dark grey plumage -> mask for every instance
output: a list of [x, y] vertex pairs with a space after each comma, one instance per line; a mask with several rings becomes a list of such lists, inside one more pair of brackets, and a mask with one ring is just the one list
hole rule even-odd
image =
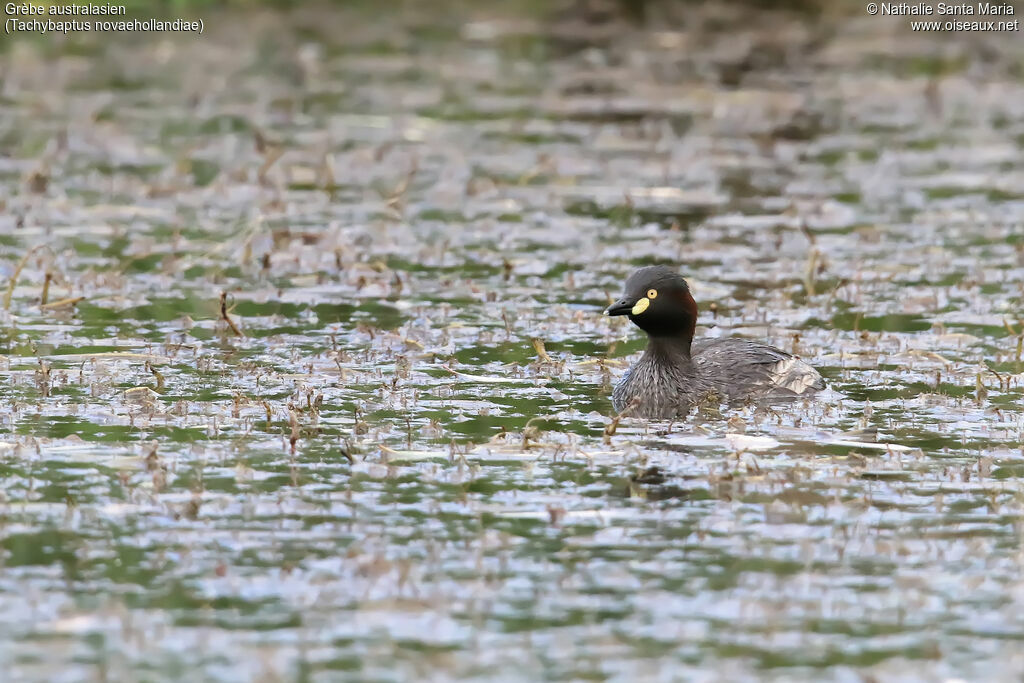
[[649, 344], [643, 355], [627, 372], [615, 388], [612, 395], [614, 408], [631, 416], [655, 418], [671, 418], [686, 415], [693, 406], [702, 402], [783, 401], [810, 395], [824, 387], [824, 381], [814, 368], [788, 353], [763, 343], [742, 339], [713, 339], [692, 343], [697, 314], [696, 305], [683, 278], [669, 268], [658, 266], [638, 269], [627, 281], [625, 295], [605, 311], [609, 315], [628, 315], [632, 321], [649, 334]]

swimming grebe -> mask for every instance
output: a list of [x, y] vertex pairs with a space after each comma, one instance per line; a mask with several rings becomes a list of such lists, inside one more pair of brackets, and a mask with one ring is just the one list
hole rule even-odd
[[809, 396], [826, 386], [820, 374], [808, 364], [780, 349], [755, 341], [734, 338], [708, 339], [693, 343], [698, 310], [686, 281], [666, 265], [639, 268], [627, 279], [623, 296], [603, 312], [608, 316], [628, 315], [631, 321], [649, 335], [648, 346], [640, 359], [632, 365], [612, 393], [614, 409], [631, 417], [669, 418], [686, 416], [693, 406], [702, 402], [783, 401]]

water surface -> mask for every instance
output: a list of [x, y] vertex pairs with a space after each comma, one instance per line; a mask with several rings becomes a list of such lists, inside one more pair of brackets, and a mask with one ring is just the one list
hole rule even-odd
[[[15, 281], [0, 317], [0, 660], [11, 678], [45, 680], [405, 680], [413, 678], [784, 680], [940, 679], [1013, 680], [1022, 667], [1024, 585], [1021, 581], [1024, 220], [1024, 53], [1016, 35], [912, 34], [901, 22], [867, 18], [859, 7], [809, 15], [693, 7], [642, 29], [619, 20], [539, 13], [529, 5], [379, 12], [360, 4], [287, 12], [206, 13], [204, 35], [8, 41], [0, 54], [0, 284]], [[820, 369], [831, 387], [820, 400], [772, 409], [724, 408], [672, 424], [622, 420], [611, 435], [610, 387], [644, 343], [628, 322], [599, 315], [633, 267], [657, 262], [681, 265], [702, 308], [699, 335], [744, 335], [795, 351]]]

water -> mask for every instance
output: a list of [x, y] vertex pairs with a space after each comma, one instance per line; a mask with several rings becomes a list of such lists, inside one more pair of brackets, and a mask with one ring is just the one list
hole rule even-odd
[[[378, 18], [371, 7], [204, 14], [204, 36], [10, 41], [1, 52], [0, 286], [17, 276], [0, 328], [0, 490], [1, 494], [0, 659], [12, 680], [383, 680], [468, 678], [861, 680], [867, 678], [1014, 680], [1022, 665], [1022, 357], [1024, 54], [1015, 35], [920, 34], [853, 8], [816, 17], [699, 7], [649, 30], [542, 14], [526, 5], [431, 12], [411, 6]], [[798, 351], [831, 385], [820, 400], [772, 409], [725, 408], [672, 424], [622, 420], [611, 435], [610, 387], [645, 342], [628, 322], [599, 315], [633, 267], [658, 262], [680, 263], [702, 308], [699, 335], [745, 335]]]

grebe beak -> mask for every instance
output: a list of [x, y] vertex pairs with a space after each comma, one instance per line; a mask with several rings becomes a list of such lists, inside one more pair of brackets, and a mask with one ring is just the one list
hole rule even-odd
[[618, 316], [630, 314], [637, 302], [633, 298], [623, 297], [618, 300], [608, 307], [604, 312], [604, 316]]

